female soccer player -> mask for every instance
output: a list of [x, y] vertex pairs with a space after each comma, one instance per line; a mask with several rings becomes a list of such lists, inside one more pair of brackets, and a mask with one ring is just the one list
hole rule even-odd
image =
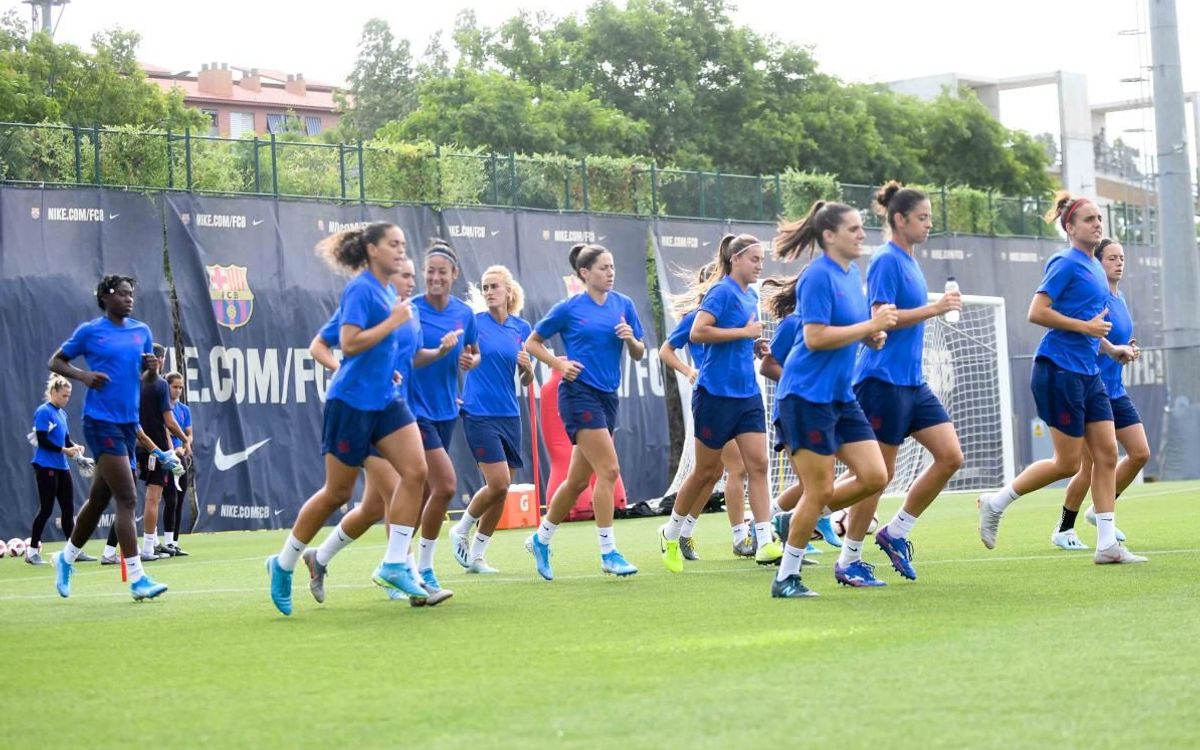
[[[922, 370], [925, 321], [952, 310], [961, 310], [962, 302], [959, 292], [944, 293], [936, 303], [929, 303], [927, 284], [913, 253], [916, 245], [927, 241], [932, 226], [930, 202], [924, 194], [891, 181], [876, 194], [877, 211], [886, 217], [890, 240], [873, 254], [867, 273], [868, 302], [873, 307], [889, 303], [897, 308], [897, 324], [889, 331], [886, 347], [862, 349], [855, 370], [855, 394], [875, 433], [890, 479], [894, 476], [897, 453], [909, 434], [932, 454], [932, 461], [911, 485], [904, 502], [891, 521], [875, 533], [876, 544], [888, 555], [895, 570], [906, 579], [917, 580], [908, 536], [921, 516], [964, 462], [957, 434], [946, 410], [926, 382]], [[861, 557], [862, 543], [879, 502], [878, 494], [853, 507], [839, 565], [845, 566]]]
[[424, 269], [425, 293], [414, 298], [413, 307], [419, 312], [424, 347], [437, 347], [443, 336], [453, 333], [457, 338], [453, 355], [413, 371], [411, 391], [413, 410], [418, 422], [429, 472], [424, 507], [422, 511], [418, 557], [418, 569], [423, 584], [428, 590], [436, 591], [441, 588], [433, 569], [434, 554], [448, 506], [457, 489], [457, 476], [448, 452], [459, 414], [459, 371], [469, 371], [479, 364], [478, 339], [475, 316], [469, 305], [451, 295], [451, 289], [460, 272], [456, 253], [450, 245], [437, 239], [426, 251]]
[[[1135, 361], [1140, 355], [1133, 333], [1133, 322], [1123, 295], [1118, 288], [1125, 265], [1124, 248], [1113, 240], [1104, 238], [1093, 252], [1105, 271], [1109, 288], [1107, 307], [1112, 328], [1106, 338], [1119, 356], [1098, 355], [1097, 360], [1103, 382], [1111, 404], [1117, 441], [1125, 449], [1126, 457], [1117, 464], [1115, 476], [1115, 495], [1116, 499], [1128, 487], [1150, 458], [1148, 440], [1137, 409], [1128, 395], [1122, 380], [1122, 361]], [[1080, 469], [1068, 485], [1060, 522], [1050, 539], [1053, 545], [1068, 550], [1086, 550], [1090, 548], [1078, 539], [1074, 526], [1077, 515], [1090, 485], [1092, 462], [1090, 454], [1084, 449]], [[1125, 542], [1124, 534], [1114, 525], [1116, 541]]]
[[[131, 277], [112, 275], [102, 277], [95, 295], [103, 315], [79, 326], [51, 358], [48, 366], [53, 373], [84, 383], [89, 389], [85, 399], [83, 428], [85, 437], [97, 462], [89, 498], [81, 510], [64, 550], [53, 555], [57, 592], [68, 598], [73, 567], [111, 499], [117, 502], [115, 522], [121, 553], [126, 562], [131, 593], [135, 601], [156, 597], [166, 591], [168, 586], [154, 582], [143, 571], [135, 524], [136, 491], [134, 480], [136, 445], [144, 446], [162, 465], [174, 465], [175, 457], [158, 449], [139, 427], [141, 371], [153, 361], [153, 343], [151, 331], [145, 324], [130, 317], [134, 302], [134, 281]], [[71, 365], [70, 360], [83, 355], [91, 370], [80, 370]]]
[[[718, 266], [713, 260], [700, 268], [694, 281], [692, 293], [681, 296], [675, 305], [682, 318], [659, 349], [660, 359], [664, 365], [687, 378], [695, 387], [705, 355], [706, 345], [690, 342], [691, 329], [701, 302], [699, 291], [707, 287]], [[724, 499], [733, 538], [733, 554], [737, 557], [754, 557], [755, 544], [745, 520], [745, 470], [736, 441], [730, 441], [721, 450], [721, 460], [726, 476]], [[685, 511], [679, 539], [679, 547], [684, 559], [697, 560], [693, 536], [699, 513], [703, 510], [702, 504], [698, 509]], [[676, 352], [686, 346], [691, 354], [692, 364], [685, 362]]]
[[[181, 532], [184, 500], [188, 489], [188, 475], [185, 473], [177, 478], [169, 479], [164, 491], [164, 550], [171, 556], [189, 556], [180, 546], [178, 542]], [[177, 372], [172, 372], [166, 376], [172, 412], [178, 425], [189, 439], [193, 438], [193, 423], [190, 408], [180, 400], [184, 387], [183, 376]], [[186, 468], [192, 464], [192, 456], [184, 441], [172, 435], [172, 445], [177, 456]]]
[[[570, 250], [569, 261], [586, 290], [556, 304], [536, 326], [525, 348], [534, 357], [561, 373], [563, 380], [559, 388], [559, 411], [573, 447], [566, 480], [558, 487], [536, 532], [526, 540], [526, 549], [534, 556], [537, 572], [547, 581], [554, 579], [550, 559], [550, 543], [559, 523], [564, 521], [593, 474], [597, 477], [592, 496], [603, 572], [625, 577], [638, 571], [616, 548], [613, 526], [613, 491], [620, 469], [612, 435], [616, 420], [622, 356], [625, 350], [636, 361], [645, 355], [642, 326], [632, 299], [614, 290], [615, 268], [612, 253], [598, 244], [577, 244]], [[543, 343], [557, 334], [562, 337], [567, 359], [559, 359]]]
[[[816, 595], [801, 582], [800, 570], [808, 541], [824, 508], [845, 508], [883, 489], [886, 484], [886, 469], [872, 430], [852, 392], [853, 365], [858, 342], [881, 347], [886, 337], [882, 334], [897, 322], [895, 305], [883, 304], [869, 311], [855, 260], [860, 256], [865, 235], [858, 211], [844, 204], [816, 201], [803, 221], [780, 224], [774, 250], [780, 260], [792, 260], [819, 247], [825, 252], [814, 259], [780, 294], [794, 293], [802, 331], [786, 361], [777, 393], [780, 422], [794, 468], [804, 488], [790, 525], [788, 540], [780, 569], [771, 587], [773, 598], [796, 598]], [[869, 565], [860, 559], [848, 566], [834, 565], [835, 580], [850, 586], [881, 586]], [[853, 475], [834, 486], [835, 455], [848, 465]]]
[[[487, 564], [484, 555], [502, 512], [514, 471], [524, 465], [521, 455], [522, 431], [514, 375], [519, 373], [521, 384], [527, 386], [533, 382], [533, 364], [523, 346], [532, 331], [530, 324], [519, 316], [524, 304], [524, 291], [506, 267], [498, 265], [485, 269], [481, 282], [481, 288], [488, 310], [474, 314], [479, 343], [480, 365], [466, 374], [462, 402], [462, 419], [465, 436], [485, 481], [449, 533], [456, 560], [470, 573], [492, 574], [498, 571]], [[480, 526], [471, 543], [467, 538], [477, 521]]]
[[284, 616], [292, 612], [291, 588], [293, 572], [305, 548], [332, 512], [347, 502], [361, 466], [373, 444], [401, 477], [387, 510], [390, 526], [386, 554], [372, 578], [380, 586], [400, 590], [415, 599], [426, 599], [428, 594], [415, 580], [406, 561], [418, 515], [427, 470], [415, 421], [404, 402], [395, 398], [394, 369], [398, 332], [412, 318], [410, 304], [398, 300], [387, 279], [397, 272], [405, 255], [405, 234], [391, 223], [372, 223], [364, 229], [341, 232], [320, 243], [317, 248], [336, 269], [358, 273], [345, 288], [341, 296], [339, 341], [344, 357], [328, 389], [324, 413], [323, 441], [326, 475], [325, 485], [306, 501], [280, 553], [267, 558], [271, 599]]
[[771, 565], [782, 556], [781, 544], [773, 541], [770, 523], [765, 414], [754, 368], [755, 344], [762, 336], [762, 323], [758, 319], [758, 293], [752, 286], [760, 277], [764, 256], [764, 248], [754, 235], [724, 235], [717, 250], [717, 271], [698, 295], [701, 300], [689, 337], [706, 348], [692, 401], [695, 436], [695, 465], [679, 490], [670, 521], [659, 530], [662, 559], [669, 572], [682, 572], [683, 560], [678, 541], [685, 517], [698, 515], [724, 470], [720, 455], [726, 443], [735, 440], [746, 469], [752, 513], [755, 519], [756, 562]]
[[63, 533], [69, 538], [74, 526], [73, 483], [67, 459], [83, 455], [84, 447], [71, 442], [65, 408], [71, 397], [72, 384], [59, 374], [52, 374], [47, 381], [44, 401], [34, 413], [33, 420], [37, 444], [32, 461], [39, 498], [39, 510], [33, 521], [30, 538], [25, 555], [25, 562], [34, 565], [49, 564], [40, 557], [41, 538], [45, 524], [52, 514], [55, 503], [59, 506]]
[[1101, 263], [1092, 255], [1102, 240], [1101, 210], [1090, 199], [1074, 197], [1060, 190], [1045, 220], [1059, 223], [1072, 245], [1051, 257], [1028, 311], [1029, 322], [1049, 328], [1036, 351], [1031, 384], [1039, 418], [1049, 426], [1054, 448], [1054, 457], [1033, 463], [1000, 492], [979, 497], [980, 538], [987, 549], [994, 549], [1002, 512], [1020, 496], [1077, 474], [1085, 444], [1093, 462], [1090, 485], [1097, 518], [1098, 537], [1095, 564], [1144, 563], [1147, 558], [1130, 553], [1116, 538], [1114, 505], [1117, 446], [1111, 401], [1102, 381], [1097, 361], [1098, 351], [1125, 363], [1133, 357], [1129, 347], [1115, 348], [1104, 338], [1111, 333], [1109, 284]]

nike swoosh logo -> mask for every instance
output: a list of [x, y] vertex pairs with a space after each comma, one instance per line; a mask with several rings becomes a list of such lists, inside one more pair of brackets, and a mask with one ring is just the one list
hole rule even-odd
[[257, 226], [263, 223], [264, 223], [265, 220], [254, 220], [256, 221], [252, 221], [252, 226]]
[[274, 515], [277, 516], [283, 512], [283, 509], [279, 509], [279, 510], [274, 511]]
[[270, 438], [264, 440], [249, 446], [244, 450], [234, 453], [226, 454], [221, 450], [220, 438], [218, 438], [215, 451], [214, 460], [214, 466], [219, 471], [226, 471], [247, 460], [251, 454], [270, 441]]
[[491, 236], [498, 236], [496, 235], [500, 234], [500, 230], [495, 230], [490, 232]]
[[109, 220], [114, 220], [120, 217], [120, 213], [114, 214], [111, 213], [107, 215]]

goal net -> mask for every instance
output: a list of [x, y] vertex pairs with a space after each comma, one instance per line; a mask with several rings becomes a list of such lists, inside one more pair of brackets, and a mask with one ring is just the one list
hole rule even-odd
[[[1014, 477], [1014, 456], [1010, 378], [1003, 298], [965, 295], [960, 321], [952, 325], [939, 317], [926, 321], [923, 370], [930, 388], [938, 395], [955, 425], [964, 454], [965, 463], [947, 485], [946, 492], [998, 488]], [[902, 446], [897, 457], [895, 476], [884, 494], [904, 494], [933, 457], [910, 437]], [[774, 497], [797, 481], [786, 452], [770, 452], [769, 474], [770, 489]], [[686, 441], [677, 472], [667, 493], [675, 493], [695, 462], [690, 410], [685, 408]], [[776, 383], [760, 377], [768, 420], [768, 445], [774, 445], [777, 438], [770, 417], [774, 409]], [[764, 316], [766, 337], [773, 335], [775, 323]], [[686, 404], [690, 403], [690, 389], [684, 381], [680, 388]], [[930, 302], [941, 296], [931, 293]], [[715, 490], [723, 491], [723, 481]]]

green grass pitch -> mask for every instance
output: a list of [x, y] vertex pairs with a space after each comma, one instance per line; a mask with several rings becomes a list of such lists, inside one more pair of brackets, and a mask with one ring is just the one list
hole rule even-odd
[[[11, 558], [0, 562], [0, 725], [11, 743], [44, 747], [319, 748], [778, 748], [1194, 748], [1200, 745], [1200, 556], [1197, 482], [1135, 486], [1119, 503], [1118, 524], [1149, 565], [1095, 567], [1089, 554], [1058, 551], [1047, 542], [1062, 497], [1054, 490], [1021, 499], [1006, 513], [995, 552], [978, 542], [974, 497], [948, 494], [932, 506], [913, 533], [919, 582], [901, 581], [872, 542], [865, 553], [889, 587], [857, 591], [834, 585], [830, 547], [804, 578], [822, 596], [805, 602], [769, 599], [770, 571], [731, 557], [724, 516], [706, 515], [696, 531], [701, 559], [673, 576], [659, 562], [654, 519], [617, 522], [617, 545], [642, 571], [626, 581], [601, 576], [593, 525], [566, 524], [554, 540], [555, 582], [537, 579], [518, 530], [498, 533], [488, 557], [501, 576], [469, 577], [454, 563], [445, 538], [438, 549], [438, 572], [456, 597], [435, 609], [389, 601], [368, 579], [383, 550], [383, 533], [376, 529], [333, 561], [326, 604], [312, 602], [302, 564], [296, 573], [294, 616], [279, 616], [268, 600], [263, 560], [281, 546], [280, 531], [186, 536], [191, 557], [149, 564], [149, 573], [172, 589], [156, 602], [133, 603], [114, 568], [80, 563], [67, 601], [54, 594], [52, 568], [33, 568]], [[1094, 545], [1094, 530], [1080, 519], [1081, 538]], [[891, 498], [878, 512], [885, 522], [898, 503]]]

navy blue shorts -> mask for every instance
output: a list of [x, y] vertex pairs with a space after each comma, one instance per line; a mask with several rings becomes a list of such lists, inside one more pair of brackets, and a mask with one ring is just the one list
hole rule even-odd
[[576, 444], [576, 433], [581, 430], [592, 429], [607, 429], [610, 435], [614, 432], [619, 399], [615, 393], [607, 393], [581, 382], [563, 380], [558, 387], [559, 411], [565, 430], [572, 444]]
[[359, 410], [338, 399], [330, 399], [325, 404], [323, 425], [322, 454], [330, 454], [347, 466], [361, 466], [370, 453], [371, 446], [415, 421], [406, 404], [400, 399], [393, 400], [384, 409], [376, 411]]
[[1033, 365], [1031, 387], [1036, 405], [1038, 417], [1049, 426], [1069, 436], [1078, 438], [1083, 436], [1086, 422], [1113, 421], [1114, 417], [1111, 403], [1099, 374], [1087, 375], [1066, 370], [1044, 357], [1037, 357]]
[[1126, 395], [1119, 398], [1110, 400], [1112, 410], [1115, 430], [1118, 430], [1142, 423], [1140, 415], [1136, 407], [1129, 396]]
[[139, 449], [136, 454], [138, 469], [138, 477], [142, 482], [148, 486], [157, 486], [165, 488], [169, 482], [168, 473], [156, 460], [154, 470], [149, 469], [151, 455], [144, 452]]
[[85, 416], [83, 420], [84, 438], [95, 458], [105, 454], [128, 457], [132, 471], [137, 472], [136, 448], [138, 423], [113, 423]]
[[854, 387], [856, 397], [879, 442], [894, 446], [900, 446], [908, 436], [921, 430], [952, 421], [938, 398], [927, 384], [912, 386], [897, 385], [875, 378], [868, 378]]
[[692, 394], [692, 406], [696, 437], [706, 446], [714, 450], [721, 450], [726, 443], [742, 433], [765, 433], [765, 412], [761, 397], [757, 395], [742, 398], [717, 396], [701, 387], [697, 387]]
[[791, 453], [804, 449], [822, 455], [833, 455], [845, 444], [864, 441], [876, 441], [876, 436], [857, 401], [822, 403], [810, 402], [792, 394], [779, 402], [779, 420], [785, 442]]
[[463, 413], [462, 418], [466, 440], [477, 462], [482, 464], [506, 462], [510, 468], [522, 468], [524, 464], [521, 455], [522, 428], [520, 417], [477, 417]]
[[454, 419], [437, 421], [424, 419], [417, 419], [417, 423], [420, 430], [424, 451], [431, 451], [441, 449], [448, 452], [458, 420]]

